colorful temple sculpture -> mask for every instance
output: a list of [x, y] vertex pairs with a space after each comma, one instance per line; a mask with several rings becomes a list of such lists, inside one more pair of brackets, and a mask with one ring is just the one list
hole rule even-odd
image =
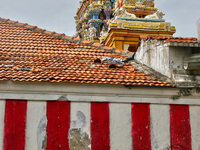
[[171, 22], [167, 22], [162, 18], [165, 14], [161, 11], [154, 7], [154, 0], [81, 0], [80, 3], [80, 8], [78, 8], [77, 13], [75, 17], [76, 23], [76, 33], [74, 37], [78, 37], [87, 40], [91, 40], [95, 42], [99, 42], [106, 45], [106, 46], [115, 47], [118, 49], [128, 50], [133, 52], [136, 51], [137, 47], [139, 43], [139, 38], [141, 35], [164, 36], [172, 36], [176, 31], [175, 27], [171, 26]]

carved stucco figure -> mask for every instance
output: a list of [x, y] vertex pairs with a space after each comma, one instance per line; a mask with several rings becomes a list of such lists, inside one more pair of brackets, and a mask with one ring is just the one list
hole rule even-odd
[[145, 19], [162, 19], [165, 14], [161, 11], [160, 10], [156, 10], [158, 11], [154, 13], [154, 14], [146, 16]]
[[75, 19], [75, 23], [78, 24], [79, 23], [79, 19], [76, 15], [74, 18]]
[[88, 34], [89, 36], [89, 32], [86, 26], [86, 23], [84, 23], [82, 29], [82, 38], [84, 38], [84, 40], [88, 40], [89, 39]]
[[100, 44], [102, 41], [105, 37], [107, 33], [107, 32], [104, 26], [103, 25], [102, 31], [100, 32], [100, 36], [99, 40], [100, 38]]
[[[114, 18], [116, 19], [120, 17], [125, 18], [137, 18], [136, 15], [130, 13], [126, 11], [126, 10], [123, 6], [123, 4], [127, 1], [123, 1], [122, 4], [120, 0], [116, 0], [115, 3], [115, 7], [114, 16], [115, 14]], [[118, 6], [122, 5], [121, 6], [121, 7]]]
[[123, 10], [121, 10], [122, 12], [122, 17], [129, 18], [137, 18], [136, 15], [130, 13], [126, 11], [127, 10], [123, 7], [119, 8]]
[[84, 18], [87, 18], [87, 16], [89, 13], [89, 9], [87, 9], [84, 15]]
[[89, 32], [86, 28], [84, 31], [84, 40], [89, 40], [89, 39], [88, 33], [89, 35], [88, 31]]
[[131, 19], [137, 18], [136, 15], [130, 13], [126, 11], [127, 10], [123, 7], [122, 7], [119, 9], [117, 8], [114, 13], [115, 15], [115, 19], [120, 18], [133, 18]]
[[97, 30], [96, 29], [92, 24], [89, 24], [89, 40], [94, 41], [94, 38], [96, 35]]
[[105, 35], [106, 32], [107, 34], [107, 32], [104, 26], [103, 26], [102, 30], [100, 34], [100, 38], [101, 37]]

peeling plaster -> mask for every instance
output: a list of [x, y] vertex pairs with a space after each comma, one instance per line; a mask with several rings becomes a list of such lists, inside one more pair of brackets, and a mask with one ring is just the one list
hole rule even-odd
[[68, 101], [67, 97], [63, 95], [64, 96], [59, 97], [58, 100], [67, 101]]
[[171, 147], [169, 146], [164, 149], [161, 150], [171, 150]]
[[86, 123], [86, 117], [83, 112], [79, 111], [78, 110], [76, 114], [77, 120], [73, 121], [71, 121], [71, 127], [74, 128], [79, 128], [83, 129], [86, 125], [87, 121]]
[[46, 133], [47, 121], [47, 117], [45, 116], [43, 117], [42, 117], [39, 123], [37, 131], [37, 142], [38, 150], [45, 150], [45, 149], [47, 145], [47, 137]]
[[[156, 141], [154, 141], [155, 144], [151, 146], [154, 146], [154, 149], [158, 149], [159, 147], [158, 143], [155, 137], [154, 132], [150, 134], [152, 134], [152, 138]], [[151, 122], [151, 125], [153, 125], [153, 122]]]
[[71, 128], [73, 129], [69, 129], [68, 135], [69, 141], [69, 146], [70, 150], [90, 150], [91, 141], [88, 134], [86, 132], [82, 132], [80, 128], [79, 129]]
[[86, 117], [83, 112], [79, 111], [78, 110], [76, 114], [77, 120], [71, 121], [71, 129], [69, 129], [68, 136], [69, 140], [69, 144], [70, 150], [90, 150], [91, 142], [89, 135], [85, 132], [83, 132], [83, 128], [86, 127], [87, 122], [86, 121]]
[[191, 88], [187, 88], [185, 89], [180, 89], [180, 90], [177, 94], [177, 95], [172, 96], [171, 99], [176, 100], [177, 100], [182, 96], [191, 96], [192, 94], [193, 92], [194, 94], [194, 90], [190, 89]]

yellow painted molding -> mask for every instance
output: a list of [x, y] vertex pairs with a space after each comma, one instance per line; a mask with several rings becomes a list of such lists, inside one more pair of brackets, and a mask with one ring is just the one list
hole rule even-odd
[[112, 38], [114, 39], [112, 40], [119, 41], [124, 41], [124, 37], [120, 36], [116, 36]]
[[125, 42], [124, 40], [124, 44], [131, 44], [135, 46], [136, 45], [138, 45], [138, 42]]

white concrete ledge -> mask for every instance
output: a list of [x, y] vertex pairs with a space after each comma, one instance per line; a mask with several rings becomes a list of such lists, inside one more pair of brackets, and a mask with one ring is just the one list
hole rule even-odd
[[174, 42], [170, 42], [168, 46], [174, 46], [187, 47], [200, 47], [200, 43], [182, 43]]
[[[192, 91], [190, 96], [183, 96], [179, 97], [178, 94], [181, 90], [177, 88], [164, 88], [158, 87], [160, 88], [150, 87], [134, 87], [130, 89], [123, 86], [117, 85], [109, 85], [87, 84], [61, 83], [47, 83], [31, 82], [31, 84], [28, 82], [17, 82], [7, 81], [0, 83], [0, 99], [19, 99], [39, 101], [54, 100], [66, 100], [78, 102], [93, 102], [97, 101], [104, 102], [130, 103], [134, 102], [136, 103], [140, 103], [167, 104], [181, 104], [200, 105], [200, 94], [195, 92], [197, 91], [195, 89]], [[172, 99], [175, 98], [176, 100]]]
[[10, 91], [18, 92], [33, 93], [31, 92], [46, 93], [69, 93], [98, 94], [110, 94], [137, 95], [148, 95], [146, 96], [155, 95], [160, 95], [164, 96], [164, 95], [168, 96], [175, 95], [178, 91], [178, 89], [169, 87], [170, 88], [164, 87], [133, 87], [130, 89], [122, 85], [118, 85], [100, 84], [89, 84], [69, 83], [60, 83], [40, 82], [18, 82], [6, 81], [4, 82], [0, 82], [0, 92], [2, 91], [7, 92], [5, 91], [12, 92]]
[[23, 100], [40, 101], [44, 101], [49, 100], [47, 101], [63, 100], [63, 97], [65, 101], [80, 102], [105, 102], [124, 103], [142, 103], [161, 104], [183, 104], [196, 105], [200, 105], [200, 99], [196, 98], [193, 96], [183, 96], [178, 99], [174, 100], [170, 97], [149, 96], [137, 95], [118, 95], [94, 94], [84, 94], [78, 93], [80, 94], [68, 93], [65, 94], [61, 93], [56, 93], [58, 94], [50, 93], [0, 93], [0, 99], [16, 99]]

